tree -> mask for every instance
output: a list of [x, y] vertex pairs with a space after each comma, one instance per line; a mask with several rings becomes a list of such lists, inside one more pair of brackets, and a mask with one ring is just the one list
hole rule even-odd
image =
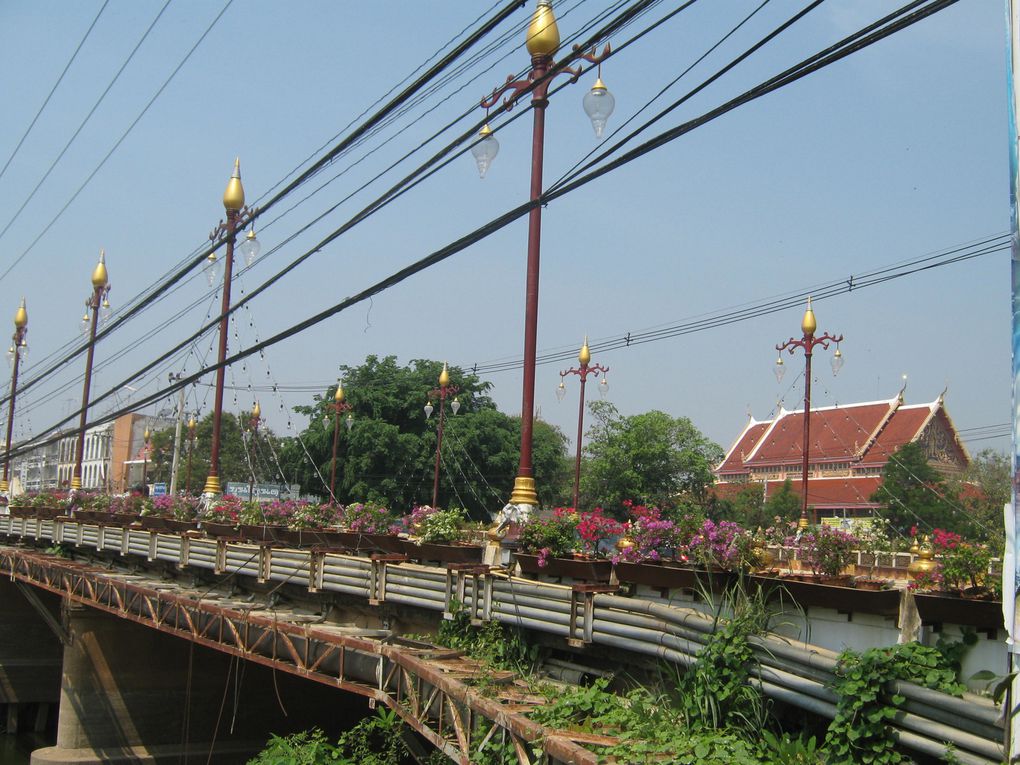
[[883, 469], [881, 486], [870, 496], [870, 501], [883, 504], [886, 508], [881, 512], [893, 529], [902, 534], [907, 534], [910, 528], [916, 526], [922, 529], [937, 527], [952, 531], [965, 532], [968, 524], [963, 512], [957, 506], [957, 501], [942, 475], [929, 462], [921, 446], [912, 442], [904, 445], [892, 455]]
[[[251, 479], [253, 470], [257, 482], [275, 482], [283, 480], [274, 454], [279, 452], [279, 440], [268, 427], [260, 426], [253, 452], [248, 433], [248, 415], [235, 415], [224, 412], [221, 419], [219, 479], [223, 488], [228, 481], [246, 483]], [[192, 461], [190, 490], [196, 494], [202, 491], [208, 474], [211, 452], [213, 417], [211, 413], [197, 422], [195, 443]], [[170, 482], [173, 456], [175, 427], [153, 432], [150, 437], [151, 451], [148, 467], [148, 481]], [[186, 429], [182, 436], [178, 483], [178, 490], [186, 490], [186, 475], [188, 460], [188, 441]]]
[[961, 475], [950, 480], [951, 490], [955, 493], [971, 524], [971, 538], [991, 544], [996, 549], [1004, 543], [1004, 506], [1011, 501], [1011, 468], [1009, 456], [987, 448], [972, 458], [969, 466]]
[[[376, 501], [405, 512], [416, 504], [431, 502], [438, 419], [437, 413], [427, 420], [422, 410], [429, 392], [437, 387], [443, 363], [429, 360], [412, 360], [408, 366], [398, 366], [395, 357], [368, 356], [362, 365], [340, 367], [347, 402], [352, 406], [353, 427], [338, 434], [336, 498], [341, 504], [356, 501]], [[460, 412], [455, 416], [446, 409], [439, 491], [440, 506], [464, 506], [473, 518], [486, 520], [508, 500], [519, 457], [520, 421], [499, 411], [488, 394], [491, 385], [455, 367], [449, 368], [451, 384], [459, 387]], [[328, 497], [332, 454], [333, 418], [330, 407], [335, 391], [334, 387], [308, 405], [294, 408], [311, 419], [307, 428], [296, 438], [286, 439], [281, 457], [288, 475], [294, 476], [306, 492]], [[551, 425], [535, 422], [533, 450], [536, 480], [542, 496], [555, 496], [565, 473], [565, 437]]]
[[630, 499], [669, 508], [683, 502], [702, 507], [706, 504], [708, 488], [712, 485], [712, 465], [723, 457], [722, 449], [707, 438], [685, 417], [673, 417], [658, 410], [623, 418], [611, 402], [595, 401], [588, 405], [596, 421], [587, 433], [586, 460], [582, 474], [582, 504], [603, 506], [611, 510], [620, 508], [623, 500]]
[[776, 525], [776, 519], [783, 523], [795, 520], [799, 517], [801, 509], [801, 497], [793, 491], [790, 479], [786, 479], [780, 487], [765, 501], [764, 496], [764, 484], [751, 481], [730, 497], [713, 499], [708, 514], [716, 520], [728, 520], [736, 522], [749, 529], [766, 528]]

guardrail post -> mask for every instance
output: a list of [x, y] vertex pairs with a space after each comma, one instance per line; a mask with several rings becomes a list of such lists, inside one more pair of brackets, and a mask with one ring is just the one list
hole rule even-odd
[[[491, 619], [491, 579], [489, 575], [490, 566], [482, 564], [454, 564], [446, 564], [446, 583], [443, 618], [449, 620], [454, 617], [454, 602], [459, 603], [462, 609], [467, 611], [472, 623], [476, 625]], [[470, 601], [468, 598], [466, 586], [469, 576], [472, 584]]]
[[408, 561], [408, 556], [401, 554], [372, 554], [371, 559], [371, 567], [369, 587], [369, 605], [380, 605], [385, 601], [386, 581], [386, 569], [388, 563], [400, 563]]
[[618, 586], [591, 584], [573, 584], [571, 588], [570, 614], [567, 641], [571, 647], [582, 647], [592, 642], [593, 633], [594, 599], [594, 594], [612, 593], [618, 590]]
[[321, 591], [323, 587], [323, 573], [324, 566], [325, 550], [317, 549], [313, 548], [310, 552], [309, 563], [309, 582], [308, 589], [310, 593], [317, 593]]

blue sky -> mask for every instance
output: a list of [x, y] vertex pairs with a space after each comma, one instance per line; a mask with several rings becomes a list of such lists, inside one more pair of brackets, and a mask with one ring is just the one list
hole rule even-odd
[[[625, 415], [655, 409], [686, 416], [725, 448], [752, 414], [763, 420], [782, 397], [788, 409], [800, 406], [802, 381], [792, 372], [778, 387], [771, 372], [776, 344], [799, 332], [802, 307], [653, 343], [600, 353], [598, 341], [783, 295], [1003, 233], [1009, 225], [1005, 72], [1005, 13], [1001, 2], [966, 1], [764, 98], [743, 106], [545, 208], [538, 352], [579, 346], [587, 333], [595, 361], [610, 367], [610, 397]], [[205, 2], [172, 0], [131, 63], [37, 193], [0, 238], [3, 277], [0, 316], [13, 315], [22, 294], [29, 300], [31, 353], [25, 375], [75, 337], [99, 248], [106, 249], [116, 309], [201, 245], [223, 214], [221, 198], [235, 156], [239, 156], [249, 203], [259, 198], [490, 7], [490, 2]], [[909, 374], [908, 403], [931, 401], [948, 386], [947, 407], [959, 429], [1010, 422], [1009, 257], [1000, 252], [820, 301], [815, 306], [820, 330], [844, 334], [845, 369], [833, 380], [824, 352], [817, 357], [814, 405], [892, 398]], [[357, 364], [368, 354], [444, 359], [467, 366], [521, 356], [526, 225], [523, 219], [428, 271], [265, 352], [227, 375], [241, 391], [226, 398], [228, 409], [250, 409], [248, 386], [329, 384], [339, 364]], [[251, 304], [230, 337], [231, 350], [250, 345], [362, 289], [526, 199], [532, 122], [527, 115], [498, 132], [502, 150], [483, 181], [466, 155], [316, 255]], [[8, 224], [163, 6], [163, 2], [112, 0], [0, 181], [0, 230]], [[16, 0], [0, 5], [0, 70], [6, 73], [0, 137], [0, 167], [8, 160], [102, 4]], [[329, 170], [323, 180], [382, 146], [291, 212], [258, 228], [265, 254], [528, 63], [519, 35]], [[619, 125], [760, 3], [701, 1], [608, 61], [601, 72], [618, 103], [608, 129]], [[690, 119], [875, 19], [877, 3], [824, 3], [768, 46], [661, 122], [652, 133]], [[93, 391], [102, 392], [200, 326], [214, 303], [203, 276], [197, 276], [98, 347]], [[597, 144], [580, 104], [594, 74], [554, 95], [547, 114], [546, 181], [553, 182]], [[15, 437], [41, 432], [79, 404], [82, 358], [24, 395]], [[353, 214], [399, 177], [392, 173], [256, 264], [235, 286], [235, 296], [253, 288]], [[804, 5], [772, 0], [743, 29], [667, 93], [675, 99]], [[576, 377], [564, 403], [554, 396], [563, 362], [538, 367], [537, 400], [542, 416], [572, 434], [576, 425]], [[212, 344], [209, 337], [182, 359], [118, 392], [119, 405], [163, 385], [167, 372], [194, 372]], [[45, 234], [32, 244], [131, 124], [226, 4], [226, 11], [112, 155]], [[605, 0], [558, 0], [555, 6], [564, 37], [613, 4]], [[288, 436], [286, 409], [310, 400], [311, 392], [256, 393], [271, 427]], [[521, 373], [516, 370], [488, 376], [501, 409], [519, 412]], [[209, 409], [207, 386], [189, 392], [189, 408]], [[613, 44], [675, 6], [664, 1]], [[968, 444], [972, 450], [1007, 447], [1006, 437]], [[528, 20], [531, 1], [499, 31]], [[315, 181], [292, 196], [298, 202], [319, 184]]]

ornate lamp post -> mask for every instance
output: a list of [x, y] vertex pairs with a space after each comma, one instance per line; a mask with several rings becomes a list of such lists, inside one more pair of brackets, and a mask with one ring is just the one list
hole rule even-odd
[[792, 355], [797, 348], [803, 348], [805, 356], [805, 379], [804, 418], [802, 456], [802, 506], [799, 527], [803, 529], [809, 525], [808, 516], [809, 440], [810, 436], [811, 396], [811, 362], [813, 350], [817, 345], [827, 350], [830, 343], [836, 343], [836, 349], [831, 362], [833, 374], [836, 375], [842, 367], [844, 360], [838, 345], [843, 339], [843, 335], [835, 336], [826, 333], [819, 337], [815, 337], [817, 325], [810, 297], [802, 321], [803, 337], [799, 340], [791, 338], [785, 343], [776, 345], [776, 350], [780, 353], [774, 369], [777, 381], [781, 381], [786, 369], [781, 354], [785, 349]]
[[[560, 39], [550, 0], [538, 0], [528, 29], [526, 47], [531, 56], [532, 70], [525, 79], [514, 81], [512, 76], [480, 103], [486, 110], [496, 105], [505, 93], [502, 109], [509, 110], [525, 90], [533, 86], [532, 101], [534, 116], [531, 169], [530, 200], [535, 201], [541, 196], [544, 146], [544, 120], [551, 80], [545, 77], [555, 65], [553, 57], [559, 47]], [[535, 203], [529, 214], [529, 227], [527, 263], [520, 462], [509, 504], [517, 507], [519, 515], [526, 516], [538, 503], [533, 467], [532, 452], [538, 309], [541, 222], [542, 206]], [[612, 111], [615, 101], [599, 78], [584, 103], [598, 137]], [[482, 177], [500, 148], [487, 123], [480, 132], [478, 141], [472, 148]], [[585, 53], [578, 57], [598, 65], [611, 51], [607, 44], [601, 55]], [[565, 66], [556, 73], [570, 74], [575, 83], [582, 72]]]
[[252, 407], [248, 424], [250, 433], [251, 463], [252, 469], [249, 484], [249, 501], [255, 499], [253, 495], [255, 480], [255, 451], [258, 429], [261, 417], [261, 410], [260, 405], [257, 400]]
[[573, 494], [573, 507], [577, 510], [579, 502], [579, 485], [582, 445], [583, 423], [586, 381], [588, 376], [598, 377], [601, 372], [603, 376], [599, 385], [600, 394], [604, 396], [608, 388], [608, 384], [605, 375], [609, 369], [598, 364], [590, 365], [591, 356], [586, 336], [578, 355], [579, 368], [570, 368], [565, 371], [561, 371], [561, 381], [557, 389], [557, 398], [562, 401], [565, 391], [563, 379], [566, 375], [574, 374], [580, 378], [580, 390], [575, 465], [575, 470]]
[[[233, 172], [223, 196], [223, 202], [226, 213], [226, 222], [221, 221], [209, 236], [211, 241], [225, 240], [224, 275], [219, 332], [218, 367], [216, 377], [209, 473], [203, 491], [206, 498], [211, 499], [221, 493], [219, 477], [219, 459], [225, 372], [224, 362], [226, 357], [229, 326], [229, 316], [234, 244], [237, 230], [242, 229], [254, 216], [256, 211], [244, 206], [244, 192], [237, 158]], [[257, 256], [260, 246], [253, 234], [241, 247], [246, 258]], [[215, 281], [216, 259], [212, 252], [207, 269], [211, 276], [211, 281]]]
[[351, 404], [345, 401], [345, 395], [341, 384], [339, 380], [332, 403], [326, 406], [333, 411], [333, 428], [330, 495], [330, 505], [336, 505], [335, 490], [339, 428], [339, 418], [342, 413], [349, 412], [344, 424], [349, 432], [353, 424], [353, 417], [349, 413], [352, 408]]
[[188, 460], [186, 474], [186, 492], [190, 494], [191, 486], [191, 474], [193, 453], [196, 436], [197, 423], [192, 415], [187, 425], [188, 435]]
[[92, 293], [85, 301], [86, 311], [82, 321], [82, 330], [89, 334], [79, 427], [71, 485], [72, 492], [82, 489], [82, 466], [93, 361], [96, 334], [102, 308], [104, 320], [110, 308], [108, 298], [110, 288], [105, 260], [105, 250], [101, 250], [98, 263], [93, 272], [91, 278], [93, 289]]
[[434, 410], [432, 399], [438, 398], [439, 404], [439, 415], [432, 501], [432, 507], [438, 507], [439, 474], [444, 422], [445, 400], [450, 395], [455, 396], [450, 406], [455, 416], [460, 408], [460, 403], [456, 396], [459, 391], [458, 387], [449, 383], [449, 374], [446, 362], [439, 377], [439, 387], [430, 391], [428, 400], [424, 408], [426, 419], [430, 418]]
[[143, 448], [143, 469], [142, 484], [147, 487], [147, 468], [150, 445], [151, 431], [147, 426], [143, 436], [144, 441]]
[[22, 298], [21, 304], [16, 313], [14, 319], [15, 330], [12, 339], [12, 344], [7, 353], [8, 359], [12, 366], [11, 388], [7, 426], [5, 454], [2, 480], [0, 480], [0, 493], [7, 494], [9, 490], [9, 480], [10, 454], [17, 386], [17, 380], [20, 358], [28, 353], [27, 336], [27, 322], [26, 299]]

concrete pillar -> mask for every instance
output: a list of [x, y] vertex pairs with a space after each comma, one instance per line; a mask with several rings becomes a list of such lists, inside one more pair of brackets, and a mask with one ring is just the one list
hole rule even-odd
[[143, 763], [179, 763], [184, 755], [205, 761], [213, 751], [212, 761], [219, 763], [244, 762], [263, 747], [271, 733], [283, 734], [318, 725], [327, 730], [339, 730], [360, 717], [363, 703], [325, 686], [263, 667], [94, 609], [72, 606], [65, 608], [65, 622], [72, 639], [65, 649], [56, 746], [32, 752], [32, 765], [85, 765], [122, 762]]

